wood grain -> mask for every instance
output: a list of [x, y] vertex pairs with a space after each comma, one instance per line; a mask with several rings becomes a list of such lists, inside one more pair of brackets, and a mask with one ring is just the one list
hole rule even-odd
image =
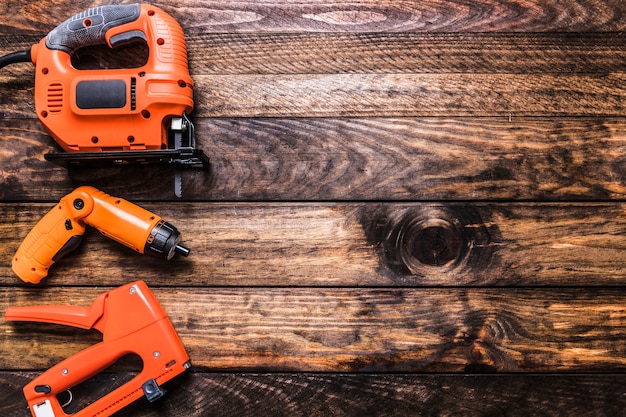
[[624, 74], [616, 73], [604, 77], [575, 75], [569, 76], [503, 74], [498, 76], [478, 74], [366, 74], [292, 75], [288, 77], [277, 75], [204, 75], [194, 77], [198, 87], [196, 115], [211, 117], [406, 117], [429, 116], [568, 116], [611, 115], [620, 116], [624, 113], [626, 93], [623, 86], [626, 80]]
[[[387, 74], [436, 73], [573, 74], [624, 72], [626, 51], [625, 34], [621, 32], [579, 34], [571, 33], [548, 34], [544, 33], [389, 33], [378, 32], [358, 33], [207, 33], [187, 34], [187, 44], [191, 75], [258, 74], [298, 74], [383, 73]], [[146, 54], [142, 45], [112, 50], [107, 47], [92, 47], [79, 50], [72, 59], [78, 68], [103, 68], [117, 66], [126, 69], [143, 61], [134, 55]], [[26, 49], [39, 42], [43, 35], [22, 35], [11, 33], [0, 39], [0, 54]], [[14, 64], [3, 69], [2, 76], [31, 76], [34, 68], [29, 64]]]
[[[153, 292], [167, 312], [189, 353], [193, 364], [200, 369], [241, 371], [420, 372], [468, 372], [623, 371], [626, 367], [626, 344], [621, 336], [625, 332], [624, 305], [626, 298], [623, 291], [598, 289], [593, 291], [524, 289], [509, 291], [478, 289], [378, 289], [352, 288], [341, 289], [253, 288], [153, 288]], [[16, 323], [10, 324], [2, 320], [0, 330], [4, 337], [0, 344], [0, 368], [7, 370], [34, 370], [45, 369], [95, 342], [93, 332], [85, 338], [85, 331], [58, 330], [59, 326]], [[34, 303], [88, 305], [103, 288], [84, 287], [80, 288], [47, 288], [35, 293], [22, 289], [2, 289], [0, 309], [5, 310], [8, 305], [26, 305]], [[14, 351], [24, 352], [23, 358], [16, 364]]]
[[[167, 397], [156, 406], [144, 400], [138, 401], [115, 416], [120, 417], [153, 417], [160, 416], [185, 417], [196, 413], [206, 416], [271, 416], [324, 417], [330, 412], [337, 416], [352, 416], [356, 412], [362, 415], [408, 416], [454, 414], [469, 416], [499, 415], [509, 409], [517, 409], [519, 397], [513, 393], [523, 393], [524, 412], [549, 417], [559, 417], [561, 408], [581, 416], [595, 416], [600, 409], [611, 415], [619, 415], [624, 407], [624, 377], [619, 374], [597, 375], [460, 375], [380, 374], [309, 374], [208, 373], [192, 372], [169, 384]], [[0, 408], [3, 415], [15, 417], [31, 416], [22, 403], [21, 387], [38, 374], [31, 372], [1, 372], [0, 377], [0, 389], [7, 400]], [[120, 378], [120, 374], [109, 374], [94, 378], [94, 395], [104, 394], [107, 386]], [[471, 402], [458, 400], [471, 397]], [[514, 411], [510, 415], [523, 415]]]
[[[84, 284], [112, 286], [143, 278], [156, 285], [175, 286], [268, 286], [272, 287], [343, 286], [504, 286], [623, 286], [626, 266], [623, 255], [626, 245], [626, 207], [623, 203], [605, 204], [462, 203], [354, 204], [321, 203], [263, 204], [258, 203], [190, 204], [150, 203], [143, 206], [168, 220], [180, 230], [184, 241], [193, 250], [189, 258], [176, 258], [170, 262], [139, 255], [129, 249], [101, 236], [91, 227], [79, 249], [55, 265], [42, 285], [71, 286]], [[10, 269], [10, 261], [20, 243], [35, 224], [53, 205], [45, 204], [6, 204], [0, 204], [0, 217], [6, 220], [0, 225], [0, 282], [7, 287], [21, 283]], [[444, 254], [444, 248], [457, 248], [450, 254]], [[433, 256], [441, 256], [441, 263], [433, 262]]]
[[[179, 331], [195, 365], [191, 372], [170, 384], [166, 399], [151, 406], [143, 400], [123, 411], [120, 416], [275, 415], [305, 416], [352, 415], [543, 415], [620, 416], [625, 406], [626, 345], [624, 341], [626, 218], [625, 3], [619, 0], [557, 0], [308, 1], [162, 1], [157, 3], [181, 23], [186, 35], [197, 106], [193, 116], [199, 145], [212, 159], [210, 172], [184, 172], [184, 200], [173, 197], [173, 169], [64, 170], [42, 160], [44, 154], [57, 149], [33, 114], [33, 65], [14, 65], [0, 70], [0, 312], [10, 305], [61, 303], [87, 305], [102, 291], [140, 278], [148, 281]], [[80, 248], [57, 264], [41, 286], [25, 286], [10, 271], [10, 259], [24, 236], [61, 196], [86, 183], [146, 207], [177, 225], [193, 254], [170, 262], [140, 256], [89, 229]], [[98, 332], [32, 323], [7, 323], [0, 313], [0, 415], [28, 416], [20, 387], [51, 365], [100, 340]], [[0, 7], [0, 54], [28, 48], [74, 12], [109, 2], [10, 1]], [[118, 51], [112, 62], [105, 49], [79, 52], [82, 68], [132, 64], [141, 55], [135, 47]], [[123, 362], [86, 382], [100, 394], [131, 375], [137, 363]]]
[[606, 33], [588, 34], [584, 37], [568, 33], [553, 34], [537, 33], [387, 33], [375, 32], [371, 33], [227, 33], [191, 35], [187, 39], [192, 77], [196, 74], [313, 74], [362, 73], [410, 74], [415, 73], [515, 73], [519, 74], [596, 73], [624, 72], [624, 33]]
[[[537, 0], [505, 1], [490, 0], [468, 3], [456, 0], [436, 0], [425, 3], [408, 1], [362, 1], [358, 3], [343, 0], [331, 2], [317, 0], [305, 2], [287, 1], [216, 1], [202, 0], [183, 5], [174, 0], [162, 0], [159, 5], [178, 20], [188, 32], [397, 32], [401, 31], [434, 32], [573, 32], [620, 31], [626, 27], [623, 2], [616, 0], [593, 0], [541, 1]], [[0, 24], [0, 33], [47, 32], [72, 15], [75, 11], [108, 3], [102, 0], [91, 1], [79, 6], [67, 0], [55, 0], [54, 7], [37, 2], [16, 2], [6, 13], [12, 17]]]
[[[196, 117], [407, 117], [440, 116], [512, 117], [527, 116], [621, 116], [625, 110], [626, 93], [624, 87], [626, 76], [620, 72], [603, 76], [571, 75], [567, 76], [514, 74], [489, 75], [484, 74], [356, 74], [288, 75], [195, 75]], [[20, 100], [5, 110], [5, 118], [34, 117], [30, 102]], [[13, 84], [12, 91], [19, 96], [34, 97], [32, 85], [26, 87], [27, 80], [17, 80], [25, 86], [17, 93]], [[4, 77], [0, 81], [5, 84], [9, 81]]]
[[[623, 199], [626, 194], [626, 125], [622, 118], [498, 118], [244, 119], [194, 119], [198, 144], [212, 159], [210, 172], [190, 170], [184, 173], [184, 198], [190, 200], [236, 201], [403, 200], [540, 200], [547, 201]], [[89, 184], [134, 201], [173, 200], [173, 171], [168, 168], [124, 168], [68, 171], [44, 160], [43, 153], [59, 151], [38, 121], [0, 120], [0, 134], [7, 145], [0, 148], [1, 175], [0, 194], [6, 200], [29, 199], [56, 201], [79, 185]]]
[[[338, 36], [321, 34], [291, 35], [280, 35], [192, 37], [189, 42], [192, 74], [196, 80], [196, 115], [213, 117], [290, 116], [353, 116], [502, 115], [623, 114], [622, 72], [624, 59], [623, 36], [619, 34], [602, 34], [583, 38], [565, 34], [558, 38], [540, 34], [520, 35], [455, 34], [345, 35]], [[32, 66], [27, 63], [8, 67], [1, 76], [3, 118], [34, 118], [32, 105], [33, 89]], [[7, 52], [28, 47], [40, 38], [12, 35]]]

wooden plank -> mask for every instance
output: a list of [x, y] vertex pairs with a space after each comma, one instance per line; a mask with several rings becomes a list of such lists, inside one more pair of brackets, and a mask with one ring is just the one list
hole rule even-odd
[[[500, 415], [503, 411], [514, 409], [518, 412], [549, 417], [559, 417], [564, 409], [579, 416], [604, 415], [619, 415], [624, 408], [624, 376], [620, 374], [602, 375], [476, 375], [350, 374], [251, 374], [199, 373], [195, 372], [183, 376], [171, 384], [165, 398], [156, 407], [141, 399], [115, 416], [122, 417], [152, 417], [161, 416], [184, 417], [192, 415], [214, 416], [266, 416], [325, 417], [331, 409], [335, 416], [372, 415], [406, 416], [410, 415], [453, 414], [468, 416]], [[30, 417], [21, 394], [21, 386], [35, 377], [36, 373], [18, 373], [0, 372], [0, 386], [6, 400], [0, 409], [3, 415], [18, 417]], [[106, 388], [120, 378], [120, 373], [94, 377], [94, 395], [107, 393]]]
[[[626, 35], [622, 33], [503, 33], [257, 33], [210, 33], [188, 34], [187, 42], [191, 74], [272, 74], [397, 73], [540, 73], [555, 74], [624, 72], [626, 68]], [[92, 68], [117, 66], [127, 68], [142, 63], [136, 56], [144, 50], [140, 45], [135, 48], [111, 50], [107, 47], [92, 47], [80, 51], [74, 61], [79, 67]], [[6, 34], [0, 43], [0, 55], [27, 48], [40, 41], [40, 36]], [[2, 70], [3, 75], [32, 77], [33, 66], [29, 64], [14, 64]]]
[[[176, 225], [192, 252], [189, 258], [176, 258], [170, 262], [140, 255], [89, 228], [80, 248], [52, 267], [44, 283], [51, 286], [84, 284], [114, 286], [145, 277], [153, 285], [176, 286], [354, 286], [620, 286], [625, 285], [626, 209], [625, 204], [533, 204], [529, 203], [503, 204], [472, 203], [352, 204], [187, 204], [141, 204]], [[44, 204], [1, 204], [0, 212], [4, 221], [0, 226], [0, 258], [5, 260], [0, 267], [0, 283], [12, 287], [22, 282], [10, 270], [10, 261], [20, 243], [35, 224], [52, 206]]]
[[381, 74], [279, 75], [200, 75], [195, 77], [197, 102], [196, 115], [210, 117], [354, 117], [489, 116], [558, 116], [623, 115], [626, 108], [625, 74], [617, 73], [604, 76], [570, 75], [566, 76], [515, 74]]
[[[185, 173], [185, 201], [174, 199], [172, 169], [63, 170], [43, 161], [43, 154], [56, 148], [34, 117], [32, 65], [22, 63], [0, 71], [0, 312], [10, 305], [61, 303], [88, 305], [101, 291], [139, 278], [147, 280], [172, 318], [192, 356], [194, 370], [172, 384], [166, 401], [150, 406], [143, 400], [120, 415], [473, 415], [621, 415], [625, 407], [626, 346], [624, 342], [626, 195], [624, 93], [626, 6], [622, 0], [508, 0], [400, 2], [396, 1], [162, 1], [158, 3], [185, 27], [198, 107], [193, 115], [199, 144], [212, 158], [211, 171]], [[9, 260], [26, 233], [62, 195], [85, 183], [144, 205], [178, 226], [192, 256], [167, 262], [141, 256], [89, 230], [81, 247], [57, 265], [42, 286], [26, 287], [11, 273]], [[98, 332], [39, 324], [8, 324], [0, 314], [0, 415], [27, 415], [20, 387], [50, 365], [100, 340]], [[4, 2], [0, 11], [0, 54], [27, 47], [73, 13], [106, 2], [97, 0], [81, 5], [57, 0], [50, 2]], [[130, 375], [128, 363], [88, 381], [100, 392]], [[86, 57], [87, 65], [104, 62], [101, 51]]]
[[[500, 115], [623, 114], [623, 35], [608, 34], [577, 36], [564, 34], [557, 37], [545, 35], [437, 34], [379, 34], [334, 36], [322, 34], [265, 35], [216, 38], [199, 36], [190, 38], [191, 71], [197, 83], [196, 98], [198, 116], [378, 116], [441, 115], [445, 113], [457, 115]], [[18, 64], [1, 73], [3, 118], [34, 118], [32, 64]], [[12, 35], [4, 52], [29, 47], [37, 38]], [[585, 75], [584, 73], [600, 73], [603, 77]], [[555, 72], [568, 75], [554, 77]]]
[[[626, 173], [624, 162], [626, 146], [626, 119], [620, 118], [472, 118], [218, 119], [195, 118], [197, 144], [210, 156], [212, 166], [210, 172], [189, 170], [183, 174], [184, 198], [190, 200], [234, 201], [387, 200], [547, 200], [551, 201], [624, 199], [626, 195]], [[173, 170], [166, 167], [120, 168], [68, 171], [44, 160], [43, 154], [59, 150], [37, 120], [0, 120], [0, 196], [6, 200], [39, 200], [56, 201], [78, 185], [88, 184], [136, 201], [173, 200]]]
[[198, 182], [198, 187], [208, 191], [210, 199], [249, 200], [414, 200], [528, 199], [548, 200], [625, 198], [626, 192], [623, 162], [626, 133], [623, 119], [587, 118], [398, 118], [373, 119], [198, 119], [197, 130], [198, 141], [212, 157], [212, 182], [209, 188]]
[[[616, 73], [605, 75], [571, 75], [567, 76], [519, 74], [367, 74], [277, 75], [195, 75], [196, 117], [407, 117], [440, 116], [510, 117], [529, 116], [622, 116], [626, 110], [626, 74]], [[5, 118], [22, 118], [34, 115], [31, 102], [21, 99], [14, 103], [6, 102]], [[8, 100], [18, 97], [33, 97], [33, 86], [22, 80], [20, 90], [9, 96]], [[7, 83], [4, 76], [0, 81]]]
[[[498, 290], [466, 289], [377, 289], [355, 288], [338, 289], [254, 288], [152, 288], [155, 294], [167, 312], [189, 353], [194, 366], [211, 371], [366, 372], [573, 372], [624, 371], [626, 364], [624, 305], [626, 298], [623, 290], [535, 289]], [[44, 369], [96, 342], [97, 334], [50, 325], [17, 323], [12, 324], [2, 321], [0, 331], [4, 336], [0, 344], [0, 367], [5, 370], [29, 370]], [[35, 303], [89, 305], [104, 288], [85, 288], [2, 289], [0, 306], [3, 311], [10, 305], [26, 305]], [[16, 363], [14, 352], [22, 352], [21, 360]]]
[[356, 33], [239, 33], [205, 33], [188, 36], [188, 51], [192, 76], [198, 74], [275, 74], [400, 73], [534, 73], [555, 74], [623, 72], [626, 66], [625, 34], [621, 33], [549, 33], [516, 34], [508, 33]]
[[[162, 0], [159, 5], [178, 20], [187, 31], [216, 32], [250, 31], [257, 32], [393, 32], [399, 31], [432, 32], [548, 32], [622, 31], [626, 26], [624, 3], [618, 0], [580, 1], [549, 1], [529, 0], [504, 2], [493, 0], [469, 3], [452, 0], [439, 0], [426, 3], [366, 0], [358, 3], [342, 0], [330, 3], [320, 0], [304, 2], [288, 1], [213, 1], [205, 0], [183, 5], [174, 0]], [[9, 3], [3, 13], [12, 18], [1, 22], [0, 33], [26, 33], [34, 31], [46, 33], [71, 15], [82, 11], [81, 7], [67, 0], [57, 0], [53, 3], [23, 2], [17, 4]], [[102, 0], [90, 1], [86, 8], [108, 3]]]

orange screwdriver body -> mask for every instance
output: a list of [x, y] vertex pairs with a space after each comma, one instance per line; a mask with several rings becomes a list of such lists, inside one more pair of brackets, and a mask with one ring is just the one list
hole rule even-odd
[[63, 197], [57, 205], [42, 218], [26, 237], [18, 249], [12, 261], [12, 269], [23, 281], [36, 284], [47, 275], [51, 265], [73, 250], [77, 248], [81, 241], [87, 225], [94, 227], [104, 235], [136, 251], [169, 260], [176, 252], [188, 257], [189, 249], [180, 244], [181, 236], [176, 228], [155, 214], [123, 199], [111, 196], [93, 187], [84, 186], [76, 189], [71, 193]]

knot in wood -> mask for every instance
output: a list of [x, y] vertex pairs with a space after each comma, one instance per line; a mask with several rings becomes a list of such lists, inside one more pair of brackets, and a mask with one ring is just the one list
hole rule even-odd
[[416, 212], [409, 211], [397, 225], [392, 235], [395, 235], [393, 240], [395, 248], [404, 266], [413, 274], [420, 273], [429, 268], [451, 267], [459, 262], [467, 255], [469, 248], [468, 242], [464, 232], [462, 224], [457, 221], [444, 210], [435, 209]]
[[483, 278], [481, 272], [487, 270], [492, 263], [496, 247], [491, 241], [490, 230], [499, 235], [497, 227], [492, 224], [488, 228], [482, 219], [481, 212], [490, 215], [488, 210], [468, 204], [426, 204], [398, 207], [381, 207], [372, 212], [367, 211], [363, 212], [361, 221], [369, 241], [378, 249], [382, 264], [386, 269], [403, 279], [408, 275], [418, 278], [421, 284], [438, 284], [444, 281], [466, 284]]
[[406, 244], [406, 255], [411, 259], [415, 259], [425, 265], [438, 266], [443, 266], [457, 259], [462, 251], [463, 239], [451, 223], [440, 219], [435, 219], [426, 222], [420, 225], [417, 230], [413, 231], [409, 240]]

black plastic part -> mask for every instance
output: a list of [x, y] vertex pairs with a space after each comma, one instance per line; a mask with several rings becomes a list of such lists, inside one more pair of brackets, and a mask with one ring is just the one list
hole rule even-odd
[[8, 54], [0, 57], [0, 68], [4, 67], [11, 64], [23, 62], [32, 62], [31, 57], [31, 50], [22, 50], [24, 51], [19, 51]]
[[125, 32], [115, 35], [110, 38], [110, 43], [113, 48], [115, 48], [119, 46], [123, 46], [142, 42], [147, 44], [147, 39], [145, 34], [139, 30], [134, 30]]
[[48, 385], [36, 385], [34, 389], [36, 393], [38, 393], [49, 394], [51, 391], [51, 387]]
[[78, 198], [74, 200], [73, 205], [76, 210], [81, 210], [84, 208], [85, 204], [83, 200], [79, 198]]
[[101, 152], [48, 153], [44, 155], [45, 159], [52, 162], [67, 168], [72, 167], [95, 167], [129, 165], [143, 165], [152, 164], [173, 165], [184, 167], [208, 169], [209, 165], [209, 159], [200, 149], [165, 149], [163, 150], [140, 150]]
[[82, 240], [82, 235], [74, 235], [70, 237], [70, 238], [53, 257], [52, 260], [55, 262], [57, 262], [69, 253], [76, 249], [80, 244]]
[[177, 249], [180, 239], [180, 233], [174, 226], [162, 220], [154, 226], [144, 247], [144, 253], [160, 258], [171, 259], [178, 250]]
[[131, 103], [131, 111], [137, 110], [136, 109], [136, 79], [135, 77], [131, 77], [131, 85], [130, 89]]
[[92, 8], [79, 13], [71, 17], [49, 32], [46, 38], [46, 47], [51, 50], [60, 50], [70, 54], [83, 47], [106, 44], [106, 33], [111, 29], [137, 20], [140, 16], [141, 11], [139, 3], [129, 5], [108, 5]]
[[158, 385], [155, 379], [151, 379], [147, 381], [142, 385], [143, 392], [146, 398], [151, 404], [156, 401], [165, 395], [166, 391], [160, 387]]
[[76, 86], [76, 105], [81, 109], [93, 109], [116, 108], [122, 108], [126, 106], [127, 98], [127, 94], [126, 83], [122, 80], [91, 80], [78, 82]]

